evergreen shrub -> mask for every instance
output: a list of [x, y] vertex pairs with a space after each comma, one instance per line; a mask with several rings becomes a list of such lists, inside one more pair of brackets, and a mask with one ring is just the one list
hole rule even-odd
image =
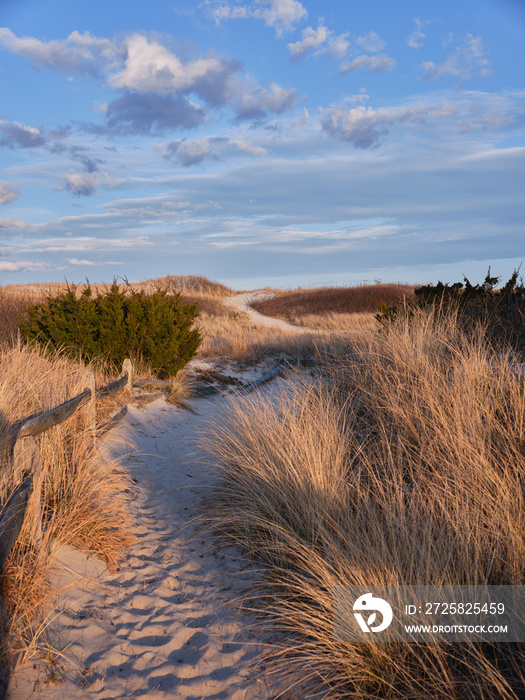
[[114, 281], [107, 292], [94, 295], [89, 283], [78, 294], [76, 285], [68, 285], [66, 291], [47, 298], [44, 302], [31, 306], [27, 309], [28, 321], [21, 324], [21, 330], [27, 342], [34, 341], [57, 349], [62, 348], [72, 356], [89, 361], [104, 357], [117, 372], [126, 357], [144, 360], [160, 379], [174, 376], [195, 354], [202, 339], [198, 330], [192, 327], [198, 315], [197, 304], [185, 304], [180, 294], [168, 295], [167, 291], [159, 288], [150, 294], [127, 287], [122, 288]]
[[375, 317], [383, 326], [392, 322], [400, 316], [412, 318], [416, 309], [430, 309], [437, 315], [450, 312], [457, 313], [459, 322], [467, 332], [479, 323], [485, 328], [488, 339], [497, 345], [510, 346], [521, 352], [525, 352], [525, 286], [522, 279], [518, 280], [519, 270], [515, 270], [507, 282], [502, 287], [496, 287], [502, 278], [491, 276], [490, 267], [482, 284], [472, 284], [465, 276], [462, 281], [451, 284], [439, 282], [435, 284], [423, 285], [415, 289], [415, 301], [409, 301], [403, 306], [388, 306], [380, 303], [380, 313]]

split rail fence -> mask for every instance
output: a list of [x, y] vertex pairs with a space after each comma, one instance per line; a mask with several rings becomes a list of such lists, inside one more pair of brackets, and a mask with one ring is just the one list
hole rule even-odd
[[[96, 439], [119, 423], [127, 412], [127, 404], [108, 420], [97, 426], [96, 421], [96, 400], [133, 386], [145, 386], [149, 384], [149, 380], [133, 380], [132, 376], [133, 368], [130, 360], [126, 359], [123, 364], [123, 370], [120, 378], [98, 389], [95, 388], [95, 379], [92, 373], [86, 372], [83, 392], [62, 404], [42, 413], [19, 420], [12, 427], [8, 447], [8, 458], [12, 463], [13, 482], [17, 486], [4, 506], [0, 518], [0, 575], [7, 558], [21, 531], [26, 514], [30, 510], [35, 512], [35, 531], [31, 533], [34, 540], [37, 544], [42, 538], [41, 511], [41, 476], [39, 447], [34, 437], [64, 422], [79, 410], [84, 408], [85, 426], [92, 437], [94, 447]], [[170, 382], [154, 382], [158, 385], [163, 384], [165, 388]], [[156, 398], [165, 392], [151, 396]]]
[[[149, 401], [162, 396], [169, 388], [172, 382], [167, 381], [132, 378], [133, 369], [131, 361], [127, 358], [123, 364], [122, 377], [99, 389], [95, 389], [95, 379], [92, 373], [86, 372], [84, 382], [85, 388], [83, 392], [62, 404], [45, 412], [17, 421], [12, 427], [8, 449], [9, 456], [13, 469], [13, 483], [18, 484], [2, 509], [0, 517], [0, 576], [6, 560], [20, 533], [27, 511], [35, 512], [35, 528], [31, 535], [37, 545], [42, 539], [41, 506], [41, 475], [39, 449], [35, 437], [49, 429], [64, 422], [80, 409], [85, 408], [85, 426], [92, 436], [94, 448], [96, 439], [118, 424], [127, 413], [127, 405], [105, 422], [97, 426], [96, 421], [96, 400], [113, 394], [125, 388], [145, 388], [150, 386], [159, 388], [164, 390], [147, 396]], [[215, 394], [245, 394], [274, 378], [287, 367], [311, 365], [316, 363], [312, 360], [282, 361], [274, 368], [253, 382], [233, 388], [201, 387], [196, 396], [206, 397]]]

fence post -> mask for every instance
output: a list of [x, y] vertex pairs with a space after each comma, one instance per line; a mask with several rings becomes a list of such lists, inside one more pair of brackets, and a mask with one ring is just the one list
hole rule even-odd
[[132, 378], [133, 368], [132, 363], [130, 359], [125, 359], [123, 363], [123, 374], [126, 374], [128, 379], [127, 382], [126, 387], [127, 389], [131, 389]]
[[91, 390], [91, 397], [85, 408], [85, 426], [87, 431], [92, 435], [93, 448], [95, 444], [96, 428], [96, 396], [95, 379], [94, 374], [90, 372], [86, 372], [84, 379], [84, 388]]
[[34, 513], [34, 529], [32, 533], [32, 538], [37, 545], [41, 543], [42, 537], [41, 494], [42, 478], [40, 466], [40, 457], [39, 448], [33, 436], [17, 438], [14, 446], [13, 453], [13, 463], [14, 479], [15, 483], [21, 481], [29, 474], [32, 478], [32, 487], [28, 502], [27, 510]]

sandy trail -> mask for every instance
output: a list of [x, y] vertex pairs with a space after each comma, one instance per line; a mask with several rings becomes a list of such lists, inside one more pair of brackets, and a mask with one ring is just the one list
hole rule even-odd
[[57, 672], [61, 683], [46, 682], [51, 670], [48, 663], [32, 661], [18, 669], [11, 680], [8, 700], [20, 700], [37, 696], [43, 700], [74, 700], [78, 698], [147, 698], [151, 700], [173, 698], [266, 699], [271, 696], [259, 671], [254, 668], [260, 651], [247, 629], [253, 620], [227, 603], [250, 590], [250, 583], [256, 575], [254, 566], [239, 559], [237, 550], [216, 552], [210, 536], [194, 539], [198, 531], [195, 521], [199, 500], [213, 489], [214, 477], [195, 443], [213, 416], [226, 412], [230, 401], [221, 397], [193, 402], [198, 414], [184, 412], [159, 399], [144, 409], [131, 407], [119, 434], [134, 441], [136, 452], [117, 443], [104, 443], [110, 452], [123, 451], [125, 468], [139, 482], [133, 495], [134, 531], [139, 543], [131, 547], [120, 571], [111, 575], [104, 564], [67, 547], [57, 551], [55, 576], [58, 585], [76, 584], [58, 596], [56, 606], [61, 612], [47, 633], [56, 651], [66, 647], [67, 663], [58, 658]]
[[239, 294], [235, 296], [224, 299], [225, 304], [247, 314], [254, 323], [284, 330], [294, 333], [299, 333], [312, 332], [307, 329], [294, 326], [282, 320], [262, 315], [249, 305], [257, 300], [263, 300], [274, 296], [274, 292], [257, 291]]

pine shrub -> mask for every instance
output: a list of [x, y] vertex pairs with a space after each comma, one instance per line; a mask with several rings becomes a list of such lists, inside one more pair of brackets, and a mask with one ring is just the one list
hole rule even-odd
[[130, 286], [122, 288], [115, 281], [107, 292], [95, 296], [89, 283], [78, 294], [76, 285], [68, 285], [66, 291], [62, 292], [28, 308], [28, 321], [21, 324], [21, 330], [27, 342], [32, 341], [58, 349], [64, 349], [77, 359], [79, 355], [87, 362], [103, 357], [118, 370], [126, 357], [144, 360], [160, 378], [172, 377], [194, 356], [201, 340], [198, 329], [192, 327], [198, 315], [197, 304], [185, 304], [180, 294], [168, 294], [167, 290], [158, 288], [152, 293], [134, 290]]
[[521, 353], [525, 353], [525, 285], [522, 278], [518, 279], [519, 269], [515, 270], [507, 282], [502, 286], [498, 287], [501, 277], [491, 276], [490, 266], [482, 284], [472, 284], [465, 276], [462, 281], [451, 284], [439, 282], [434, 285], [423, 285], [415, 288], [415, 300], [410, 300], [403, 306], [394, 306], [380, 305], [380, 313], [375, 317], [383, 326], [387, 326], [400, 317], [412, 319], [416, 309], [432, 310], [437, 317], [450, 312], [455, 313], [462, 328], [467, 334], [479, 326], [484, 327], [487, 339], [495, 345], [513, 349]]

